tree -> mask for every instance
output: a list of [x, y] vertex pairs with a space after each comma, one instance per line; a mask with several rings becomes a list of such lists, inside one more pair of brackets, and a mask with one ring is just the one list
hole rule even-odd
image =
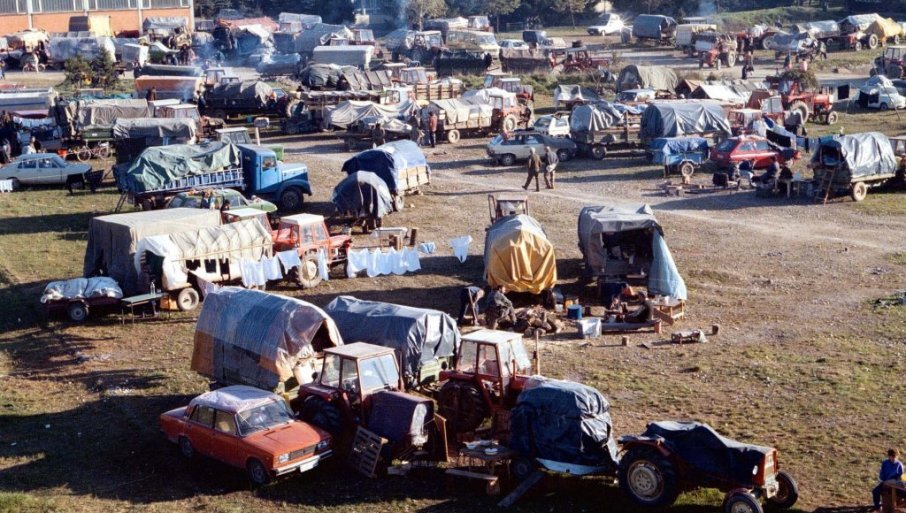
[[101, 51], [99, 55], [91, 61], [90, 66], [92, 73], [92, 84], [96, 87], [102, 87], [106, 92], [110, 89], [116, 88], [119, 79], [119, 75], [116, 69], [115, 62], [112, 55], [106, 51]]
[[386, 0], [383, 7], [386, 12], [391, 13], [398, 13], [398, 21], [403, 21], [403, 16], [408, 24], [416, 26], [421, 30], [424, 20], [444, 15], [447, 11], [448, 7], [445, 0]]
[[90, 82], [92, 74], [91, 65], [87, 60], [80, 56], [75, 56], [68, 59], [64, 64], [65, 82], [75, 88], [82, 87]]
[[583, 12], [585, 9], [587, 4], [587, 0], [555, 0], [553, 3], [553, 9], [558, 12], [563, 13], [569, 13], [571, 18], [572, 24], [575, 28], [576, 25], [575, 18], [575, 12]]
[[500, 16], [507, 15], [512, 13], [521, 6], [522, 2], [521, 0], [487, 0], [485, 4], [488, 13], [495, 16], [497, 26], [495, 31], [500, 32]]

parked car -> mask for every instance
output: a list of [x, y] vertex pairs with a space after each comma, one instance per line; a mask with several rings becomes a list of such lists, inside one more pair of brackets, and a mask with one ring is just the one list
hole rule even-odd
[[617, 93], [616, 102], [631, 105], [645, 103], [656, 99], [657, 95], [657, 91], [653, 89], [631, 89]]
[[598, 19], [597, 23], [587, 28], [588, 35], [596, 35], [605, 36], [620, 33], [624, 26], [624, 22], [619, 15], [612, 13], [605, 13]]
[[[250, 200], [246, 198], [239, 192], [233, 189], [218, 188], [216, 189], [209, 189], [212, 195], [213, 208], [220, 209], [225, 201], [229, 201], [231, 209], [245, 207], [259, 210], [268, 214], [277, 212], [277, 207], [274, 203], [255, 197]], [[194, 190], [192, 191], [179, 193], [171, 199], [167, 204], [167, 208], [201, 208], [205, 190]]]
[[781, 147], [760, 136], [739, 136], [726, 139], [711, 150], [710, 160], [719, 168], [727, 168], [737, 166], [743, 162], [753, 162], [753, 169], [764, 169], [776, 162], [783, 163], [800, 158], [801, 154], [798, 150]]
[[22, 185], [62, 185], [74, 179], [79, 182], [87, 181], [86, 175], [92, 170], [89, 164], [68, 162], [58, 155], [50, 153], [36, 153], [32, 154], [22, 155], [12, 162], [0, 169], [0, 180], [11, 180], [13, 190], [17, 189]]
[[856, 100], [859, 105], [866, 108], [877, 108], [881, 110], [898, 109], [906, 108], [906, 98], [899, 91], [898, 87], [892, 86], [879, 86], [872, 89], [871, 94], [860, 90]]
[[498, 42], [501, 49], [526, 49], [530, 48], [530, 45], [524, 41], [519, 40], [515, 39], [505, 39]]
[[525, 132], [517, 132], [507, 138], [500, 135], [493, 138], [487, 147], [487, 154], [495, 164], [498, 163], [509, 167], [518, 161], [528, 160], [530, 153], [530, 148], [534, 148], [543, 158], [546, 145], [555, 150], [560, 161], [568, 161], [576, 155], [577, 151], [576, 143], [567, 138], [550, 136], [534, 131]]
[[160, 427], [169, 441], [177, 444], [182, 455], [190, 459], [198, 453], [238, 468], [245, 468], [253, 485], [260, 486], [266, 484], [275, 477], [310, 470], [332, 454], [332, 440], [327, 432], [296, 419], [283, 398], [273, 393], [245, 385], [234, 385], [205, 393], [193, 399], [188, 406], [174, 409], [160, 415]]
[[532, 127], [536, 131], [543, 134], [555, 137], [564, 137], [570, 135], [569, 112], [556, 112], [558, 113], [541, 116], [537, 119]]
[[906, 79], [896, 79], [891, 81], [892, 85], [896, 88], [900, 95], [906, 96]]

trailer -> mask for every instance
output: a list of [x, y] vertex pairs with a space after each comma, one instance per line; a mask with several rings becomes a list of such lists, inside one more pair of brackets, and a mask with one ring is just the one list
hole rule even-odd
[[592, 104], [580, 105], [575, 107], [569, 117], [570, 129], [570, 137], [577, 145], [580, 152], [599, 160], [605, 158], [612, 147], [637, 148], [641, 146], [640, 131], [640, 109], [606, 102], [599, 102]]
[[826, 203], [832, 196], [848, 194], [856, 202], [864, 200], [870, 188], [881, 186], [894, 179], [902, 177], [899, 162], [890, 140], [883, 134], [876, 132], [869, 132], [835, 137], [831, 136], [820, 138], [817, 150], [813, 153], [810, 166], [813, 170], [816, 195]]

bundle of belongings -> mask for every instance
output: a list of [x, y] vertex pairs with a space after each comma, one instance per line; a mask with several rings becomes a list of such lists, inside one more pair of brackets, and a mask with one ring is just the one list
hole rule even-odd
[[104, 276], [99, 277], [81, 278], [50, 282], [46, 287], [40, 299], [41, 303], [63, 300], [83, 298], [110, 297], [118, 299], [123, 297], [123, 293], [121, 289], [114, 279]]

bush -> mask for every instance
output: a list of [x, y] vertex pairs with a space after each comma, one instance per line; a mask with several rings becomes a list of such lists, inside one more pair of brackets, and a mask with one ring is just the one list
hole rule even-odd
[[101, 55], [90, 61], [80, 56], [76, 56], [67, 60], [64, 65], [65, 83], [75, 88], [87, 86], [104, 88], [105, 91], [116, 88], [119, 79], [113, 58], [106, 52], [102, 52]]

